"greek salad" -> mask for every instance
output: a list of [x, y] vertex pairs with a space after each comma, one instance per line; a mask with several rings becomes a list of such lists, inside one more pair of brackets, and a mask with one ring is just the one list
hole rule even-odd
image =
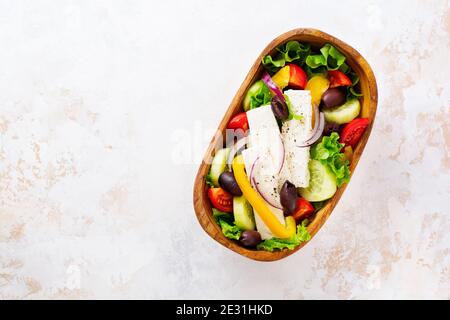
[[300, 244], [311, 239], [307, 227], [317, 211], [334, 195], [338, 188], [349, 181], [350, 173], [349, 166], [352, 160], [353, 151], [369, 123], [369, 119], [360, 117], [362, 94], [358, 92], [358, 76], [346, 62], [346, 57], [336, 48], [328, 43], [316, 51], [309, 44], [296, 41], [290, 41], [276, 48], [276, 54], [266, 56], [261, 60], [265, 70], [262, 75], [248, 90], [242, 104], [243, 112], [236, 114], [230, 121], [226, 129], [245, 133], [239, 139], [235, 139], [233, 144], [216, 151], [206, 181], [214, 218], [225, 236], [248, 248], [271, 251], [284, 249], [293, 250]]

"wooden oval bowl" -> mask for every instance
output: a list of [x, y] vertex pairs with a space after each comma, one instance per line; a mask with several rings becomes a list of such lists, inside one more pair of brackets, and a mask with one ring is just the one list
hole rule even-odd
[[[311, 44], [312, 48], [317, 49], [327, 43], [331, 44], [341, 51], [346, 57], [346, 61], [350, 66], [360, 77], [360, 89], [363, 95], [361, 100], [362, 104], [361, 117], [366, 117], [370, 119], [370, 124], [354, 151], [354, 156], [349, 170], [353, 173], [364, 149], [372, 129], [377, 107], [377, 86], [373, 72], [365, 59], [352, 47], [340, 40], [328, 34], [318, 30], [306, 28], [298, 28], [285, 33], [273, 40], [260, 54], [237, 92], [218, 127], [218, 132], [224, 134], [227, 124], [233, 115], [243, 111], [242, 102], [247, 90], [256, 80], [260, 79], [263, 69], [261, 59], [268, 54], [274, 54], [276, 47], [291, 40], [295, 40]], [[248, 249], [241, 246], [236, 242], [225, 237], [213, 217], [210, 201], [207, 196], [207, 186], [205, 182], [205, 177], [208, 173], [216, 145], [220, 142], [216, 134], [212, 139], [200, 166], [195, 180], [193, 197], [194, 207], [199, 223], [208, 235], [227, 248], [248, 258], [260, 261], [275, 261], [286, 257], [298, 251], [306, 242], [302, 244], [293, 250], [284, 250], [271, 252]], [[308, 230], [312, 238], [324, 224], [341, 197], [347, 185], [343, 184], [321, 210], [317, 212], [308, 226]]]

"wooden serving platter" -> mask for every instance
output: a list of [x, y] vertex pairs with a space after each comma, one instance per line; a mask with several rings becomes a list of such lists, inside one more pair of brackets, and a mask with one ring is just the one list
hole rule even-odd
[[[218, 127], [218, 132], [224, 134], [227, 124], [232, 116], [243, 111], [242, 102], [248, 89], [255, 81], [259, 80], [264, 69], [260, 61], [266, 54], [274, 54], [276, 47], [291, 40], [295, 40], [310, 44], [313, 48], [317, 49], [328, 43], [332, 44], [346, 56], [346, 62], [360, 78], [360, 90], [363, 94], [361, 100], [361, 117], [369, 118], [370, 123], [354, 151], [353, 159], [349, 169], [353, 173], [364, 149], [371, 132], [375, 117], [378, 97], [376, 81], [372, 70], [366, 60], [352, 47], [340, 40], [322, 31], [306, 28], [301, 28], [292, 30], [281, 35], [268, 44], [254, 63], [225, 113]], [[211, 204], [207, 196], [207, 186], [205, 182], [205, 177], [208, 173], [215, 148], [218, 143], [217, 135], [212, 138], [201, 164], [194, 182], [193, 199], [194, 207], [199, 223], [208, 235], [227, 248], [248, 258], [260, 261], [275, 261], [286, 257], [296, 252], [308, 242], [302, 244], [294, 250], [284, 250], [271, 252], [248, 249], [241, 246], [236, 241], [226, 238], [212, 216]], [[312, 238], [325, 223], [344, 192], [347, 184], [343, 184], [321, 210], [317, 212], [307, 228]]]

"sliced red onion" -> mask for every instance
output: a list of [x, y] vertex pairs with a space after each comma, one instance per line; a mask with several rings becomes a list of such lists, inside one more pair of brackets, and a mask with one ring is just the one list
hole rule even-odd
[[227, 160], [227, 164], [230, 171], [232, 170], [232, 164], [233, 160], [238, 152], [243, 148], [245, 147], [245, 146], [248, 142], [248, 137], [243, 137], [235, 143], [231, 149]]
[[325, 121], [324, 114], [323, 112], [319, 112], [319, 109], [317, 106], [314, 107], [315, 123], [312, 133], [308, 139], [296, 146], [299, 147], [307, 147], [315, 143], [321, 137], [325, 127]]
[[272, 91], [284, 102], [286, 101], [282, 92], [275, 83], [270, 76], [267, 71], [264, 71], [262, 76], [262, 80], [269, 88]]
[[251, 167], [250, 172], [249, 178], [251, 183], [254, 188], [256, 186], [252, 184], [254, 183], [252, 182], [254, 182], [252, 178], [254, 174], [254, 171], [256, 164], [258, 161], [260, 157], [258, 156], [253, 163]]
[[[311, 138], [314, 133], [314, 132], [318, 125], [319, 119], [319, 112], [320, 114], [319, 108], [318, 106], [314, 106], [314, 111], [313, 109], [314, 113], [315, 125], [314, 125], [313, 134], [311, 135]], [[308, 140], [310, 139], [305, 139]]]
[[266, 202], [273, 207], [274, 207], [281, 210], [283, 209], [280, 204], [274, 202], [273, 199], [261, 191], [260, 187], [259, 187], [254, 175], [256, 164], [260, 158], [259, 155], [253, 163], [250, 172], [250, 177], [249, 177], [251, 184]]

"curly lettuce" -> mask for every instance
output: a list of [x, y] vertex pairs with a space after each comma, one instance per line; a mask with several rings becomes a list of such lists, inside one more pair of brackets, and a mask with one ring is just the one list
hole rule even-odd
[[348, 182], [350, 178], [349, 161], [344, 159], [344, 154], [340, 152], [344, 145], [344, 144], [339, 143], [339, 133], [334, 132], [329, 136], [324, 136], [321, 142], [317, 144], [312, 147], [310, 152], [311, 158], [319, 161], [323, 164], [327, 166], [335, 176], [336, 180], [337, 186], [341, 186], [343, 184]]
[[276, 71], [284, 66], [286, 61], [285, 60], [282, 56], [278, 55], [277, 56], [276, 58], [272, 58], [270, 55], [266, 55], [266, 56], [262, 58], [262, 63], [265, 68], [271, 73], [275, 73]]
[[320, 50], [320, 54], [310, 55], [307, 57], [305, 62], [307, 66], [311, 68], [311, 69], [315, 69], [321, 67], [326, 67], [327, 70], [340, 70], [346, 74], [349, 70], [349, 66], [345, 62], [346, 59], [344, 55], [333, 46], [330, 44], [325, 44]]
[[241, 231], [234, 223], [232, 214], [223, 212], [218, 210], [214, 208], [212, 208], [213, 214], [213, 216], [218, 224], [220, 226], [225, 237], [236, 240], [239, 240], [241, 235]]
[[321, 142], [315, 145], [311, 149], [311, 157], [316, 160], [323, 161], [321, 160], [326, 160], [340, 153], [340, 151], [344, 145], [339, 142], [339, 134], [333, 131], [330, 136], [324, 136], [321, 141]]
[[347, 100], [353, 99], [354, 98], [358, 98], [364, 95], [361, 93], [356, 92], [355, 87], [359, 82], [359, 77], [356, 73], [352, 72], [351, 71], [348, 75], [348, 76], [352, 82], [352, 85], [347, 88]]
[[307, 65], [306, 66], [305, 64], [304, 69], [307, 75], [307, 78], [310, 79], [313, 77], [318, 75], [327, 76], [327, 70], [325, 66], [323, 66], [313, 69]]
[[318, 52], [313, 53], [310, 45], [295, 41], [290, 41], [276, 48], [277, 53], [273, 56], [267, 55], [262, 58], [262, 63], [266, 70], [273, 74], [288, 63], [295, 63], [302, 67], [310, 78], [315, 75], [324, 74], [329, 70], [339, 70], [347, 74], [351, 73], [351, 68], [345, 63], [346, 57], [341, 52], [329, 43], [325, 44]]
[[274, 73], [283, 66], [287, 63], [295, 62], [301, 66], [304, 62], [306, 58], [311, 52], [311, 48], [309, 44], [304, 44], [297, 41], [290, 41], [285, 44], [278, 47], [276, 49], [278, 53], [274, 57], [267, 55], [262, 58], [262, 64], [269, 72]]
[[267, 239], [258, 244], [257, 247], [258, 250], [264, 250], [272, 252], [278, 249], [278, 250], [287, 249], [292, 250], [294, 249], [303, 242], [310, 240], [311, 236], [308, 231], [306, 227], [308, 223], [308, 219], [304, 219], [302, 223], [297, 226], [297, 231], [295, 235], [290, 238], [286, 239], [275, 238]]
[[211, 174], [211, 172], [209, 172], [205, 177], [205, 183], [210, 187], [215, 187]]
[[226, 221], [222, 219], [220, 219], [218, 223], [219, 223], [220, 226], [225, 237], [236, 240], [239, 240], [241, 235], [241, 231], [238, 227], [233, 224], [231, 224]]

